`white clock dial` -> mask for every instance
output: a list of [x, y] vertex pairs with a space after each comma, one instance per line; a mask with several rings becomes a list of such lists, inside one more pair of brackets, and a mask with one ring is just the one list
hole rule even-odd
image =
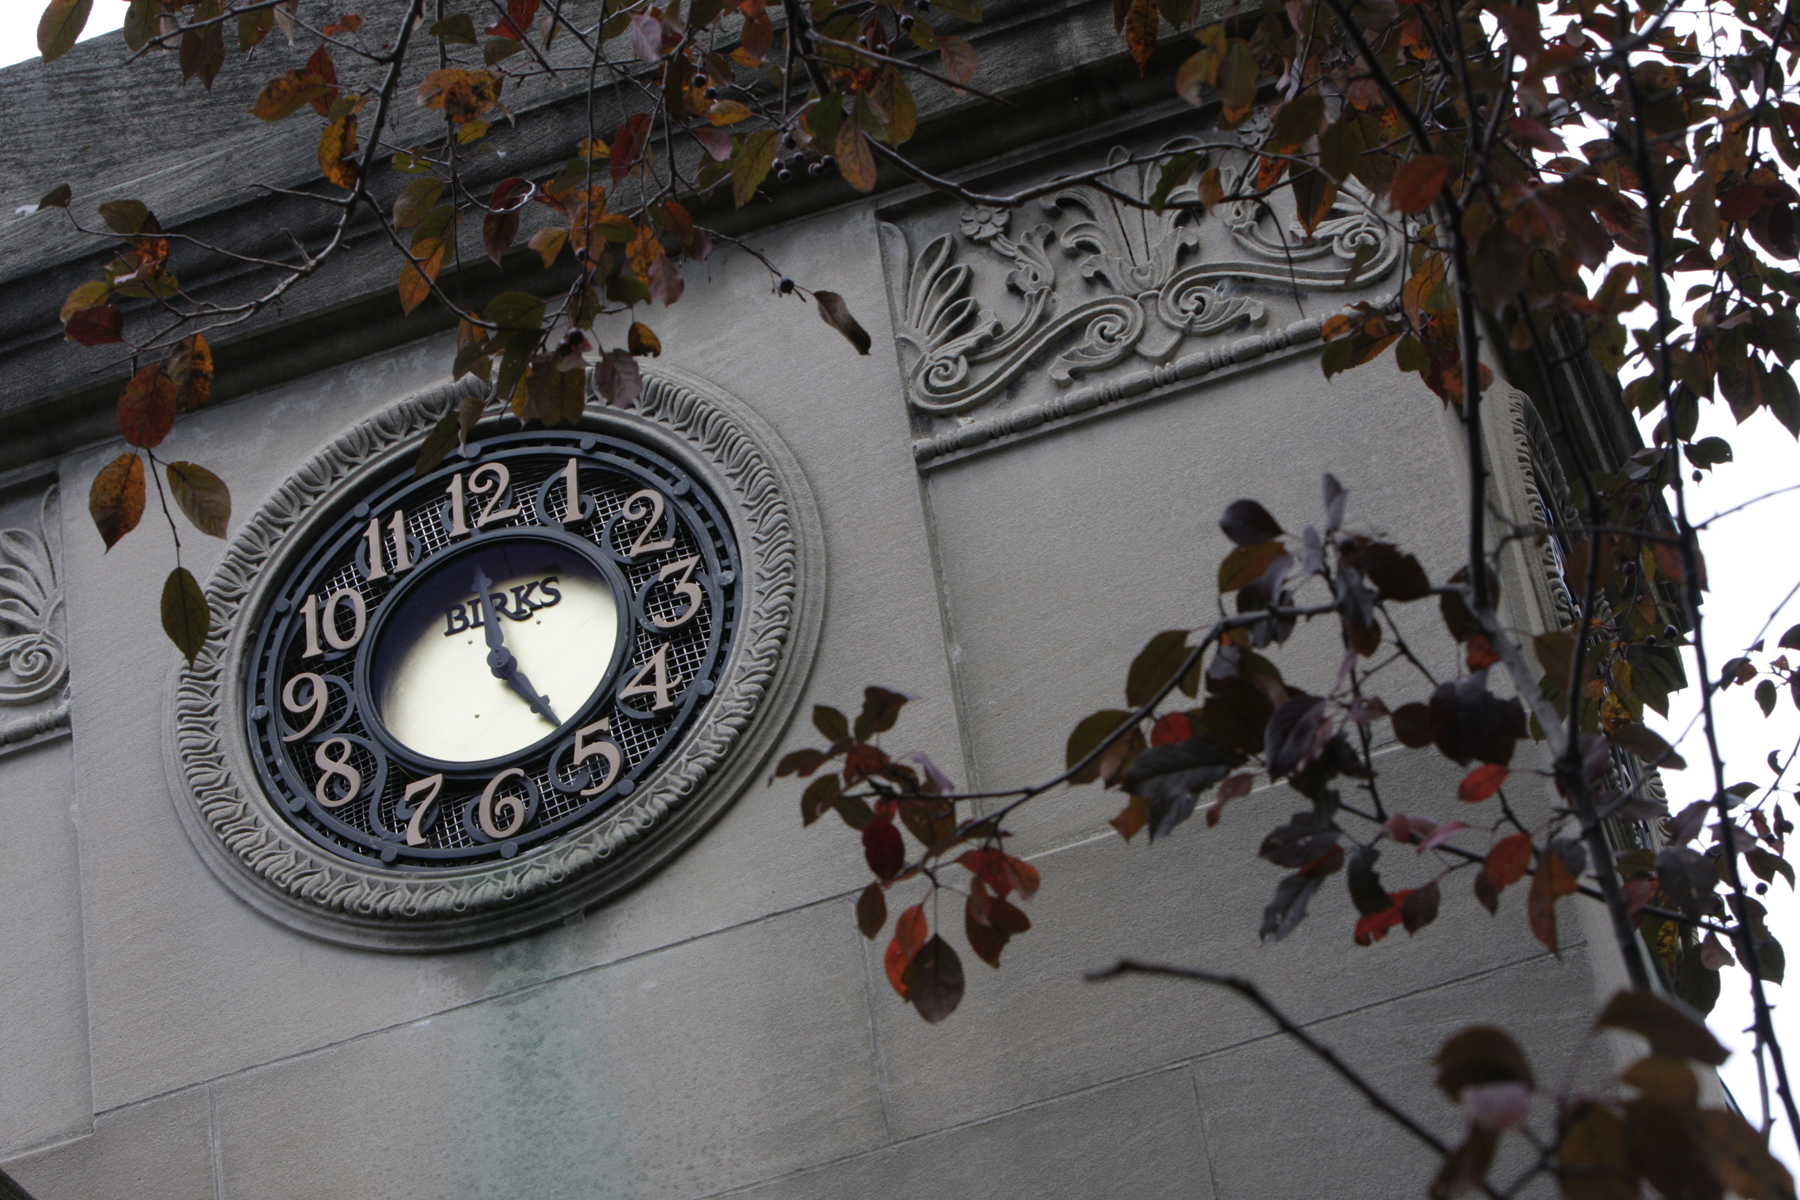
[[[620, 601], [603, 575], [580, 554], [541, 542], [505, 542], [454, 556], [409, 590], [385, 624], [373, 660], [373, 692], [381, 719], [391, 737], [417, 754], [445, 763], [483, 762], [508, 756], [543, 740], [584, 707], [605, 678], [618, 638]], [[477, 580], [486, 580], [486, 604], [478, 596]]]

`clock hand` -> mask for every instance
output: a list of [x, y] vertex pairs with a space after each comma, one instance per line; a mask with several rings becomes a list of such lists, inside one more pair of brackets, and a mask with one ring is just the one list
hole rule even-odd
[[498, 613], [489, 594], [493, 584], [482, 568], [478, 567], [473, 580], [473, 584], [478, 603], [485, 614], [484, 636], [489, 649], [487, 660], [492, 674], [506, 683], [529, 704], [534, 711], [554, 725], [562, 724], [551, 709], [547, 697], [538, 694], [519, 670], [515, 656], [505, 648]]

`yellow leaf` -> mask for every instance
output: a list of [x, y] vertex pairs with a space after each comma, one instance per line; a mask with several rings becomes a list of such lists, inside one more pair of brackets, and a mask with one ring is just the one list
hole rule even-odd
[[357, 166], [351, 157], [356, 149], [356, 120], [354, 115], [346, 115], [326, 125], [318, 145], [318, 161], [325, 178], [330, 182], [347, 190], [355, 187], [358, 174]]
[[568, 238], [568, 231], [559, 227], [546, 227], [535, 232], [528, 241], [528, 246], [539, 254], [545, 267], [551, 266], [559, 255]]
[[103, 304], [110, 292], [110, 286], [102, 281], [91, 281], [78, 286], [70, 292], [63, 304], [59, 314], [59, 321], [65, 324], [77, 312]]
[[707, 116], [712, 125], [721, 127], [740, 122], [754, 115], [751, 109], [741, 102], [730, 100], [721, 100], [714, 103], [708, 111]]
[[210, 400], [214, 374], [213, 358], [209, 345], [203, 335], [195, 334], [178, 342], [171, 352], [164, 369], [177, 389], [177, 405], [183, 411], [192, 411], [202, 407]]

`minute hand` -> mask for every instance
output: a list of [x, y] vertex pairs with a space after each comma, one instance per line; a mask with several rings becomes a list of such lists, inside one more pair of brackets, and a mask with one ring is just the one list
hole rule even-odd
[[504, 645], [498, 612], [489, 593], [492, 585], [484, 570], [478, 567], [473, 582], [476, 598], [484, 614], [484, 636], [489, 649], [487, 660], [492, 674], [506, 683], [531, 706], [532, 710], [554, 725], [562, 724], [549, 705], [548, 698], [539, 694], [519, 670], [516, 658]]

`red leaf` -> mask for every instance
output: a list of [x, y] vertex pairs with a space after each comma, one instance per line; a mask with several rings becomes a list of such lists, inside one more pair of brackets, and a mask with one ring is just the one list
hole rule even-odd
[[896, 924], [896, 933], [885, 953], [884, 964], [888, 978], [896, 993], [904, 999], [907, 995], [903, 977], [913, 957], [925, 943], [928, 927], [922, 904], [916, 904], [903, 912]]
[[1459, 785], [1458, 798], [1464, 802], [1471, 803], [1483, 801], [1495, 795], [1504, 784], [1510, 773], [1508, 768], [1492, 764], [1484, 764], [1471, 770]]
[[1004, 860], [1004, 870], [1011, 883], [1023, 897], [1028, 899], [1035, 895], [1040, 885], [1040, 874], [1034, 866], [1015, 857], [1007, 856]]
[[1389, 908], [1362, 917], [1355, 926], [1354, 939], [1358, 945], [1367, 946], [1383, 938], [1387, 931], [1404, 920], [1403, 907], [1405, 900], [1414, 893], [1410, 889], [1391, 893], [1392, 903]]
[[1448, 176], [1450, 165], [1446, 160], [1434, 154], [1420, 154], [1406, 161], [1396, 172], [1389, 194], [1389, 202], [1395, 210], [1404, 214], [1415, 214], [1429, 207], [1438, 197]]
[[885, 881], [893, 878], [899, 874], [904, 864], [905, 855], [903, 839], [890, 818], [878, 818], [869, 822], [863, 829], [862, 836], [867, 863], [876, 876]]
[[1001, 851], [993, 849], [965, 851], [956, 861], [975, 875], [999, 896], [1004, 897], [1012, 890], [1014, 883], [1005, 870], [1005, 856]]
[[1484, 873], [1489, 882], [1498, 890], [1522, 879], [1530, 863], [1533, 851], [1532, 839], [1529, 834], [1519, 833], [1501, 839], [1490, 848], [1485, 862]]
[[83, 345], [92, 346], [120, 342], [122, 326], [122, 311], [117, 305], [100, 305], [80, 310], [70, 316], [65, 325], [65, 334], [71, 340]]
[[1468, 641], [1466, 651], [1466, 659], [1468, 671], [1479, 671], [1500, 661], [1500, 657], [1484, 634], [1475, 634]]
[[1188, 716], [1183, 712], [1174, 712], [1166, 714], [1155, 722], [1151, 732], [1150, 745], [1157, 746], [1187, 741], [1194, 736]]
[[118, 403], [118, 421], [121, 432], [127, 442], [134, 446], [148, 448], [158, 445], [172, 428], [176, 413], [176, 387], [159, 363], [139, 371], [127, 385]]

